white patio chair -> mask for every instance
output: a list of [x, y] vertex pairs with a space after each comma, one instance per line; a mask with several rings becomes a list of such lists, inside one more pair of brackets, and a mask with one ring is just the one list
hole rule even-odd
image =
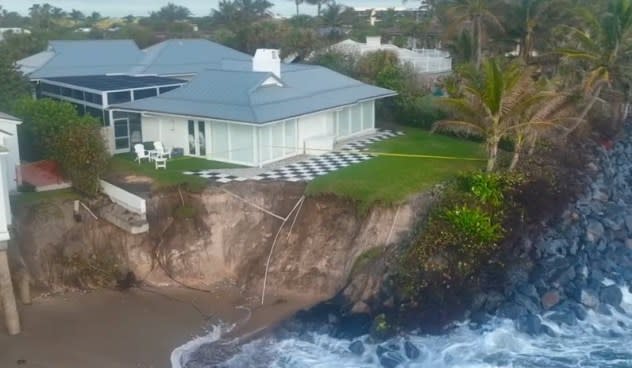
[[156, 170], [160, 168], [167, 170], [166, 169], [167, 158], [163, 156], [164, 157], [156, 157], [154, 160], [155, 164], [155, 168]]
[[138, 144], [134, 145], [134, 150], [136, 154], [135, 162], [136, 160], [140, 164], [143, 159], [147, 159], [148, 161], [150, 160], [150, 156], [149, 152], [145, 149], [143, 144]]
[[153, 144], [156, 151], [158, 157], [168, 157], [170, 160], [172, 152], [171, 148], [167, 149], [163, 146], [162, 142], [156, 140]]

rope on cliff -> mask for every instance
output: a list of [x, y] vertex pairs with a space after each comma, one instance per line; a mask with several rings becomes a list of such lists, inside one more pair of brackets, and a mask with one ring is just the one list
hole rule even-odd
[[301, 196], [295, 205], [285, 218], [282, 218], [283, 221], [280, 226], [274, 238], [268, 257], [266, 264], [266, 268], [265, 270], [262, 291], [261, 304], [264, 304], [267, 279], [270, 264], [273, 252], [279, 236], [284, 226], [291, 216], [304, 201], [306, 196]]
[[251, 206], [260, 210], [282, 221], [285, 221], [285, 218], [266, 209], [256, 204], [251, 202], [240, 196], [232, 192], [231, 192], [224, 188], [221, 188], [223, 191], [232, 196]]

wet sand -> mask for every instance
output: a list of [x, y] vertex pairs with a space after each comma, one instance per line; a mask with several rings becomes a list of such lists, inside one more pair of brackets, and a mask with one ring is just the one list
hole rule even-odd
[[[3, 320], [0, 324], [0, 368], [69, 368], [80, 367], [103, 368], [170, 368], [169, 358], [172, 350], [197, 336], [204, 335], [206, 328], [219, 320], [230, 323], [239, 323], [233, 334], [248, 335], [275, 324], [290, 316], [295, 312], [314, 303], [309, 300], [288, 300], [271, 298], [261, 307], [254, 301], [248, 302], [234, 290], [221, 290], [211, 293], [201, 292], [179, 288], [142, 288], [123, 292], [106, 290], [84, 293], [76, 292], [53, 296], [35, 298], [32, 305], [19, 305], [22, 322], [22, 334], [8, 337]], [[238, 306], [248, 306], [253, 315], [249, 318], [248, 310], [236, 308]]]

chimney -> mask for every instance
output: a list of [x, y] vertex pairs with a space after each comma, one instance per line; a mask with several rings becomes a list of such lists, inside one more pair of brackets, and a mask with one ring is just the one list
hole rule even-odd
[[381, 36], [367, 36], [366, 39], [366, 45], [369, 46], [378, 48], [381, 47]]
[[257, 49], [255, 54], [253, 58], [253, 71], [258, 72], [269, 72], [275, 75], [276, 77], [281, 78], [281, 61], [279, 53], [279, 50], [273, 49]]

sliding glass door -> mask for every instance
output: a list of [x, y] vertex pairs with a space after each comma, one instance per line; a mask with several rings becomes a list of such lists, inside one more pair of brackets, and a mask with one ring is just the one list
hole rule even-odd
[[207, 153], [207, 145], [206, 124], [204, 121], [200, 121], [188, 120], [188, 140], [189, 144], [188, 151], [189, 155], [196, 156], [206, 157]]

